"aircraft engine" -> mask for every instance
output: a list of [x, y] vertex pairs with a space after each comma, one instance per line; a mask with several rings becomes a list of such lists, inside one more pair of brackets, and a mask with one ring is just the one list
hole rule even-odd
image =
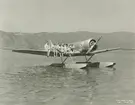
[[[90, 39], [86, 40], [82, 42], [82, 46], [84, 50], [88, 50], [95, 42], [96, 44], [96, 40], [94, 39]], [[96, 45], [95, 45], [92, 50], [92, 51], [96, 50], [98, 46]]]
[[[73, 43], [74, 49], [75, 50], [79, 50], [83, 52], [89, 51], [88, 50], [95, 42], [96, 44], [96, 40], [92, 38], [90, 39], [78, 42]], [[98, 46], [96, 45], [92, 48], [91, 52], [92, 51], [96, 50]]]

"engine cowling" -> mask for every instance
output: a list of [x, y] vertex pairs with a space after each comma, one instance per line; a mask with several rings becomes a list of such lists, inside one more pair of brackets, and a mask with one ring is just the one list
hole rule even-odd
[[[74, 46], [76, 50], [78, 50], [87, 51], [95, 42], [96, 44], [96, 40], [92, 38], [87, 40], [86, 40], [74, 43]], [[96, 50], [98, 46], [96, 45], [95, 45], [92, 50], [92, 51]]]
[[96, 40], [91, 38], [92, 39], [90, 39], [83, 41], [82, 42], [83, 47], [82, 45], [83, 49], [89, 49], [95, 42], [96, 44]]

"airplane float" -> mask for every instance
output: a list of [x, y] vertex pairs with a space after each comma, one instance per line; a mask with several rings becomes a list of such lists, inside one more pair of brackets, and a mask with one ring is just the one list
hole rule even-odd
[[[107, 49], [97, 50], [98, 46], [98, 43], [102, 37], [100, 37], [96, 40], [92, 38], [83, 41], [73, 42], [75, 43], [63, 44], [53, 44], [50, 39], [50, 41], [44, 45], [44, 49], [40, 50], [30, 49], [9, 49], [13, 51], [11, 52], [23, 53], [39, 55], [41, 55], [49, 57], [60, 57], [61, 59], [61, 63], [54, 63], [49, 66], [53, 66], [58, 67], [73, 68], [78, 68], [83, 69], [89, 67], [98, 67], [102, 66], [107, 67], [112, 67], [117, 64], [114, 62], [90, 62], [91, 59], [94, 55], [106, 52], [117, 50], [135, 50], [133, 49], [126, 49], [118, 47], [119, 48], [111, 48]], [[71, 57], [77, 57], [79, 56], [83, 56], [85, 57], [85, 61], [83, 62], [67, 63], [66, 62], [67, 59]]]

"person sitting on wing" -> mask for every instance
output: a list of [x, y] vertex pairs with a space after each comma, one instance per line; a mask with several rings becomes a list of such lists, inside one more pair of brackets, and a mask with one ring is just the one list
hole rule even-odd
[[58, 50], [60, 51], [59, 54], [60, 58], [62, 55], [61, 51], [63, 51], [61, 49], [63, 48], [61, 46], [63, 45], [59, 44], [58, 45]]
[[56, 44], [55, 49], [56, 47], [55, 54], [56, 52], [56, 56], [58, 56], [58, 50], [60, 50], [60, 45], [58, 44]]
[[60, 47], [61, 55], [63, 58], [64, 48], [64, 44], [61, 44]]
[[67, 51], [67, 47], [65, 43], [63, 46], [63, 51], [66, 55]]
[[52, 52], [53, 50], [54, 57], [56, 57], [56, 45], [55, 43], [52, 47]]
[[72, 44], [69, 45], [70, 51], [71, 52], [73, 53], [74, 45]]
[[47, 42], [44, 46], [45, 51], [47, 51], [47, 57], [51, 56], [50, 55], [50, 51], [51, 49], [49, 45], [48, 44]]
[[60, 56], [60, 52], [59, 54], [60, 48], [60, 44], [56, 44], [56, 56]]
[[71, 50], [71, 49], [67, 44], [66, 47], [66, 54], [68, 54], [72, 53]]
[[48, 46], [49, 46], [47, 42], [44, 46], [45, 51], [48, 51]]

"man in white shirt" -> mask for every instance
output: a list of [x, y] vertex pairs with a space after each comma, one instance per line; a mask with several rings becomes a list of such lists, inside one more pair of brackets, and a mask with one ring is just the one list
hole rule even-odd
[[52, 49], [54, 54], [54, 57], [58, 56], [57, 55], [57, 47], [56, 49], [57, 45], [55, 43]]
[[58, 55], [58, 51], [56, 50], [60, 50], [60, 48], [59, 44], [56, 44], [55, 49], [55, 53], [57, 57]]
[[48, 45], [47, 42], [44, 46], [45, 51], [48, 51]]
[[44, 46], [45, 51], [47, 51], [47, 57], [49, 57], [50, 53], [50, 47], [47, 42]]

